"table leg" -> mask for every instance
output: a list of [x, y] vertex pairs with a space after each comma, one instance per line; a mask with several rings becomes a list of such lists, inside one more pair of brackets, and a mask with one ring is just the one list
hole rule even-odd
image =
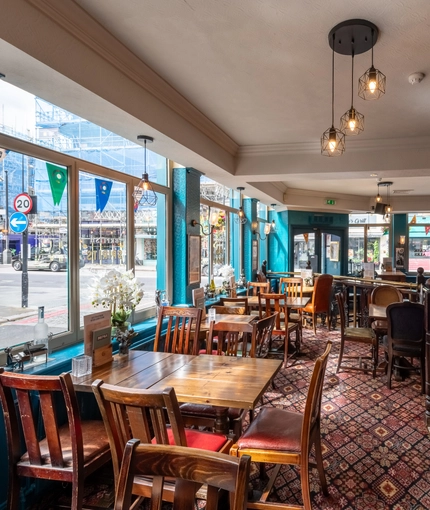
[[228, 409], [224, 407], [216, 407], [215, 430], [216, 433], [227, 435], [229, 434], [228, 411]]

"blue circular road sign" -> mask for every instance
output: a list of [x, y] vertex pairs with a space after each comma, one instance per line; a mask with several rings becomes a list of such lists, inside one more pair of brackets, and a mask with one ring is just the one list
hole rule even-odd
[[15, 212], [10, 216], [9, 223], [10, 228], [13, 232], [17, 233], [21, 233], [25, 231], [27, 229], [28, 225], [28, 219], [26, 215], [20, 212]]

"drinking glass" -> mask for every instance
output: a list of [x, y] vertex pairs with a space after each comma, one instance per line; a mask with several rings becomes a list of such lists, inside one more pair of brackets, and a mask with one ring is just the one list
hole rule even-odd
[[208, 311], [208, 319], [211, 323], [211, 321], [216, 321], [216, 310], [213, 308], [209, 308]]
[[92, 357], [85, 355], [81, 355], [76, 357], [72, 358], [72, 375], [76, 377], [81, 377], [88, 374], [92, 373]]

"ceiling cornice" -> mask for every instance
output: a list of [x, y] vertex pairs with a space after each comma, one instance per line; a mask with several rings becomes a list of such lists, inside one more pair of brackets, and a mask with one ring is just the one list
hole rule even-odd
[[[357, 151], [378, 150], [385, 151], [390, 149], [403, 150], [401, 149], [428, 150], [430, 143], [430, 136], [422, 136], [420, 137], [388, 139], [379, 139], [347, 140], [347, 150], [352, 152]], [[284, 155], [301, 153], [314, 154], [320, 151], [321, 146], [319, 141], [307, 142], [245, 146], [241, 146], [237, 154], [238, 157], [247, 156]]]
[[148, 66], [75, 2], [71, 0], [25, 0], [36, 8], [62, 28], [113, 66], [187, 121], [234, 157], [237, 153], [239, 146], [223, 131], [183, 96], [171, 86], [160, 76]]

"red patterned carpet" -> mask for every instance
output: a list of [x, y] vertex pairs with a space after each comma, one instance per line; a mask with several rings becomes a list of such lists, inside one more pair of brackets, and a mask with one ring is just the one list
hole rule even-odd
[[[324, 384], [322, 412], [322, 442], [324, 462], [330, 497], [326, 497], [321, 493], [317, 471], [312, 471], [311, 482], [313, 510], [430, 510], [430, 444], [424, 421], [424, 396], [420, 394], [420, 380], [418, 374], [414, 374], [402, 381], [392, 383], [392, 390], [386, 389], [386, 375], [379, 373], [375, 379], [369, 374], [353, 371], [335, 373], [339, 346], [339, 331], [329, 332], [323, 327], [318, 327], [316, 338], [311, 330], [304, 330], [302, 354], [293, 364], [279, 373], [275, 382], [276, 389], [272, 389], [265, 394], [264, 404], [303, 410], [314, 359], [323, 352], [327, 340], [331, 339], [333, 344]], [[278, 478], [273, 499], [297, 504], [301, 503], [299, 474], [295, 468], [283, 467]], [[110, 474], [105, 474], [87, 485], [86, 507], [108, 508], [113, 506], [113, 490], [109, 482]], [[53, 496], [31, 508], [41, 510], [53, 509], [52, 500], [58, 509], [59, 495]], [[67, 508], [67, 497], [61, 489], [62, 508]], [[258, 483], [256, 468], [253, 472], [253, 483]]]

